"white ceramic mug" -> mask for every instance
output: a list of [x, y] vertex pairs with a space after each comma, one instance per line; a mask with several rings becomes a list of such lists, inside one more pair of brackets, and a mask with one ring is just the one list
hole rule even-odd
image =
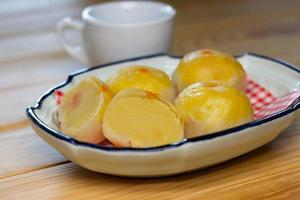
[[[57, 25], [57, 31], [59, 40], [68, 53], [82, 62], [91, 66], [133, 57], [164, 52], [168, 52], [170, 48], [171, 44], [173, 30], [174, 20], [176, 13], [175, 9], [169, 5], [160, 2], [152, 1], [116, 1], [112, 2], [104, 3], [88, 7], [82, 12], [82, 20], [78, 21], [68, 17], [61, 20]], [[82, 37], [82, 42], [78, 45], [73, 45], [68, 42], [65, 32], [68, 29], [74, 29], [80, 32]]]

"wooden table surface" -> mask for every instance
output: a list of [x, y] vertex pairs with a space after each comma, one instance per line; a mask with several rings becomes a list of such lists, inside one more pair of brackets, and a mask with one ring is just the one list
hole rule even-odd
[[[245, 155], [210, 168], [192, 173], [170, 177], [150, 179], [136, 179], [122, 178], [96, 173], [86, 170], [67, 160], [35, 135], [29, 124], [24, 112], [26, 107], [34, 104], [35, 100], [48, 89], [66, 79], [68, 73], [80, 69], [83, 65], [67, 55], [57, 42], [55, 34], [55, 25], [59, 19], [65, 16], [79, 17], [82, 9], [96, 1], [54, 0], [45, 0], [41, 1], [31, 0], [24, 1], [10, 0], [2, 0], [0, 4], [0, 147], [0, 199], [137, 199], [271, 199], [300, 199], [300, 120], [295, 122], [276, 139], [271, 143]], [[234, 54], [250, 51], [284, 59], [296, 65], [300, 65], [300, 0], [250, 0], [198, 1], [194, 0], [176, 1], [169, 1], [178, 11], [177, 24], [172, 54], [182, 54], [200, 48], [213, 48]]]

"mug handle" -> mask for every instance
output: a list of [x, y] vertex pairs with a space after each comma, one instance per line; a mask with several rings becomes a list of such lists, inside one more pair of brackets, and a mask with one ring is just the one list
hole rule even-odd
[[89, 63], [88, 60], [86, 53], [82, 44], [77, 45], [73, 45], [67, 42], [65, 35], [66, 28], [67, 29], [73, 29], [81, 33], [80, 34], [82, 37], [83, 23], [83, 22], [76, 20], [73, 19], [69, 17], [66, 17], [59, 21], [57, 25], [57, 31], [58, 39], [61, 44], [71, 56], [75, 57], [75, 58], [84, 63], [87, 64]]

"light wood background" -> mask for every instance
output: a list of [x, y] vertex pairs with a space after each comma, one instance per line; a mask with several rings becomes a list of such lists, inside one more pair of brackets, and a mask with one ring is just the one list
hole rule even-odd
[[[66, 79], [68, 73], [80, 69], [82, 65], [67, 55], [57, 42], [55, 34], [55, 25], [59, 19], [65, 16], [79, 17], [82, 9], [96, 1], [61, 0], [45, 0], [41, 1], [33, 0], [20, 1], [14, 0], [1, 0], [0, 5], [0, 199], [127, 199], [247, 199], [300, 199], [300, 124], [299, 120], [294, 123], [275, 140], [269, 144], [243, 156], [208, 169], [192, 173], [172, 177], [151, 179], [135, 179], [121, 178], [90, 172], [70, 162], [46, 144], [34, 134], [24, 113], [26, 107], [34, 104], [35, 100], [48, 89]], [[284, 59], [294, 64], [300, 65], [300, 0], [222, 0], [200, 1], [196, 0], [166, 1], [175, 6], [178, 12], [177, 25], [172, 54], [182, 54], [199, 48], [213, 48], [234, 54], [251, 51]]]

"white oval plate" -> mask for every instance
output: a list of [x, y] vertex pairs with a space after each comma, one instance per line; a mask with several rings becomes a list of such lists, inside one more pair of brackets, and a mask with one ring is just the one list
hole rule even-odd
[[[34, 107], [27, 108], [26, 112], [36, 133], [46, 142], [60, 152], [67, 158], [85, 168], [98, 172], [122, 176], [147, 177], [172, 175], [206, 167], [228, 160], [253, 150], [269, 142], [279, 135], [279, 133], [290, 125], [296, 117], [296, 112], [300, 107], [299, 99], [292, 105], [286, 109], [280, 112], [263, 119], [256, 120], [246, 124], [209, 135], [184, 140], [178, 143], [152, 148], [119, 148], [107, 147], [80, 142], [61, 133], [55, 124], [53, 119], [56, 109], [54, 91], [58, 89], [65, 91], [85, 76], [94, 75], [105, 81], [112, 74], [123, 67], [131, 65], [148, 65], [162, 70], [171, 75], [181, 58], [162, 54], [131, 59], [99, 66], [94, 68], [84, 70], [76, 73], [69, 76], [66, 82], [50, 90], [42, 96]], [[244, 67], [250, 77], [268, 90], [277, 97], [288, 93], [300, 87], [300, 70], [285, 62], [264, 56], [251, 53], [247, 53], [237, 57]]]

